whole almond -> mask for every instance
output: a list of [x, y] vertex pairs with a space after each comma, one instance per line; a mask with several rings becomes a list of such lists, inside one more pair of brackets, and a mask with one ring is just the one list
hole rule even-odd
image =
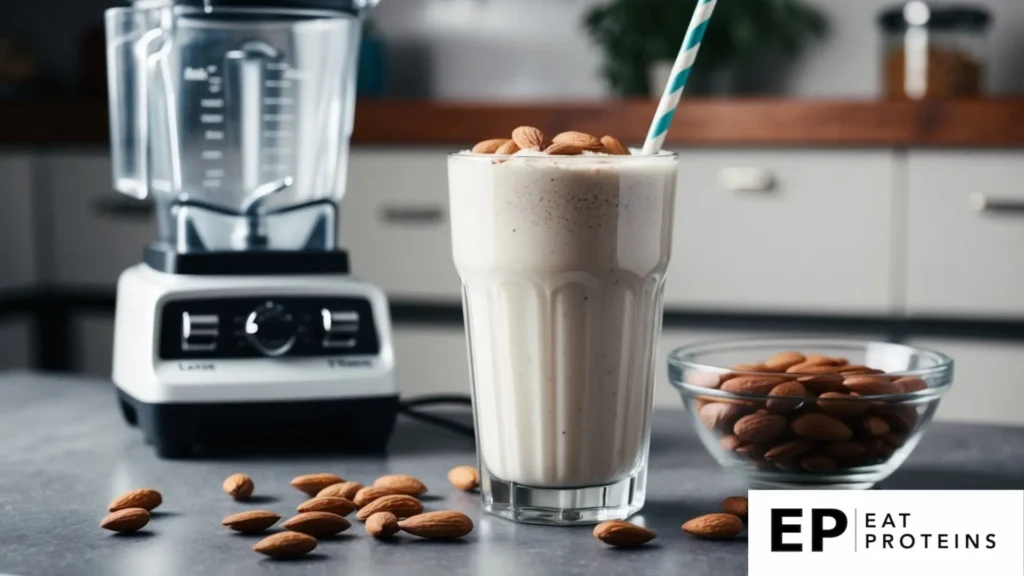
[[722, 437], [719, 442], [719, 446], [723, 451], [727, 451], [729, 452], [734, 451], [743, 445], [743, 440], [734, 434], [729, 434]]
[[279, 559], [292, 558], [304, 555], [315, 549], [318, 543], [316, 538], [303, 533], [292, 531], [283, 531], [271, 535], [257, 542], [253, 547], [254, 551], [270, 557]]
[[472, 153], [477, 154], [494, 154], [499, 148], [511, 140], [505, 138], [498, 138], [494, 139], [489, 139], [478, 143], [472, 148]]
[[385, 511], [393, 513], [397, 518], [405, 518], [417, 515], [423, 512], [423, 507], [421, 502], [412, 496], [401, 494], [392, 494], [378, 498], [359, 510], [357, 514], [357, 518], [364, 521], [370, 516], [375, 513]]
[[750, 412], [750, 408], [743, 406], [731, 404], [714, 402], [706, 404], [699, 409], [698, 416], [702, 423], [710, 430], [728, 431], [732, 429], [736, 421], [741, 417]]
[[356, 493], [364, 487], [361, 483], [352, 481], [348, 481], [337, 484], [334, 484], [325, 488], [317, 493], [316, 497], [341, 497], [350, 500], [354, 500]]
[[295, 488], [305, 493], [310, 496], [315, 496], [322, 490], [328, 486], [344, 482], [344, 479], [334, 474], [328, 473], [315, 473], [296, 477], [291, 480], [291, 485]]
[[764, 453], [765, 460], [773, 461], [788, 460], [802, 455], [811, 451], [814, 447], [815, 443], [805, 439], [796, 439], [774, 446]]
[[585, 150], [598, 150], [602, 148], [601, 140], [592, 135], [586, 133], [575, 131], [567, 131], [556, 135], [552, 140], [553, 143], [560, 144], [567, 144]]
[[398, 518], [393, 514], [389, 512], [377, 512], [368, 517], [365, 524], [365, 528], [368, 533], [376, 538], [388, 538], [400, 531]]
[[419, 537], [431, 539], [453, 539], [462, 537], [470, 533], [474, 527], [472, 520], [463, 513], [456, 511], [436, 511], [416, 515], [399, 521], [399, 528], [403, 531]]
[[150, 511], [159, 506], [162, 502], [162, 495], [158, 491], [147, 488], [143, 488], [128, 492], [112, 500], [108, 506], [108, 511], [113, 512], [120, 510], [131, 508], [139, 508]]
[[222, 521], [222, 524], [232, 530], [243, 533], [257, 533], [265, 531], [280, 520], [280, 516], [273, 512], [265, 510], [252, 510], [226, 516]]
[[744, 496], [733, 496], [725, 499], [722, 504], [723, 512], [734, 515], [742, 519], [746, 519], [748, 514], [748, 498]]
[[560, 156], [567, 156], [578, 155], [582, 153], [584, 149], [574, 145], [565, 143], [554, 143], [544, 150], [545, 154]]
[[795, 379], [803, 384], [808, 391], [812, 391], [820, 394], [821, 393], [832, 391], [843, 391], [843, 385], [842, 387], [843, 376], [838, 373], [839, 367], [827, 364], [813, 364], [803, 363], [791, 367], [785, 371], [789, 374], [796, 374], [801, 375]]
[[766, 443], [771, 442], [780, 436], [785, 430], [787, 426], [787, 419], [781, 415], [764, 412], [757, 412], [738, 419], [733, 428], [733, 432], [742, 439], [752, 443]]
[[222, 484], [223, 491], [237, 500], [244, 500], [249, 498], [252, 494], [254, 490], [254, 484], [252, 480], [248, 475], [241, 473], [237, 473], [227, 477]]
[[109, 514], [101, 520], [100, 527], [109, 530], [122, 533], [134, 532], [145, 526], [149, 521], [151, 516], [148, 510], [141, 508], [122, 508]]
[[374, 501], [384, 496], [396, 494], [391, 488], [373, 486], [369, 486], [358, 490], [352, 500], [356, 505], [357, 507], [362, 508]]
[[464, 466], [457, 466], [448, 472], [448, 478], [451, 484], [463, 491], [470, 491], [476, 488], [479, 483], [479, 474], [476, 468], [472, 466]]
[[618, 520], [602, 522], [595, 526], [593, 533], [594, 537], [611, 546], [627, 548], [640, 546], [656, 537], [654, 532], [643, 527], [629, 522]]
[[862, 365], [846, 365], [839, 368], [839, 373], [845, 375], [873, 375], [884, 374], [885, 372], [881, 370], [875, 369]]
[[840, 441], [826, 444], [823, 449], [825, 455], [840, 461], [856, 460], [863, 457], [867, 452], [865, 446], [857, 442], [849, 441]]
[[876, 408], [879, 415], [886, 419], [892, 430], [899, 432], [908, 433], [915, 429], [919, 417], [916, 408], [912, 405], [884, 405]]
[[880, 417], [876, 416], [866, 416], [861, 422], [861, 426], [868, 435], [881, 437], [890, 433], [890, 427], [887, 421]]
[[718, 387], [720, 383], [725, 381], [720, 377], [733, 375], [723, 375], [716, 372], [700, 371], [693, 370], [686, 374], [686, 382], [694, 386], [713, 389]]
[[301, 513], [287, 520], [282, 525], [285, 529], [306, 534], [315, 537], [321, 537], [330, 536], [342, 532], [350, 527], [350, 523], [344, 518], [338, 515], [327, 512], [314, 511]]
[[631, 155], [630, 151], [617, 139], [615, 137], [608, 135], [604, 135], [600, 140], [604, 152], [614, 155]]
[[805, 362], [809, 364], [826, 364], [836, 366], [842, 366], [848, 364], [848, 359], [841, 357], [835, 357], [826, 355], [812, 354], [808, 354], [806, 357]]
[[512, 131], [512, 140], [517, 144], [520, 149], [528, 150], [531, 149], [540, 150], [544, 148], [546, 143], [546, 138], [542, 131], [534, 127], [528, 126], [521, 126]]
[[721, 385], [720, 389], [724, 391], [736, 394], [763, 395], [767, 394], [777, 385], [786, 379], [774, 376], [739, 376], [726, 381]]
[[854, 417], [862, 414], [867, 410], [869, 406], [868, 402], [859, 399], [857, 395], [846, 394], [839, 392], [827, 392], [822, 394], [818, 397], [817, 404], [820, 410], [828, 414], [839, 417]]
[[518, 145], [514, 140], [510, 140], [503, 145], [494, 152], [495, 155], [512, 155], [520, 151], [521, 148]]
[[852, 430], [843, 422], [833, 417], [824, 414], [814, 413], [808, 413], [796, 417], [790, 424], [792, 431], [798, 436], [809, 440], [824, 441], [840, 441], [849, 440], [852, 436]]
[[[792, 412], [799, 407], [803, 399], [806, 395], [806, 390], [803, 385], [793, 380], [776, 385], [769, 393], [770, 398], [766, 404], [766, 409], [770, 412], [781, 414]], [[801, 400], [793, 400], [787, 398], [798, 398]]]
[[893, 383], [899, 388], [902, 393], [913, 393], [922, 391], [927, 389], [927, 383], [922, 378], [909, 376], [907, 377], [903, 377], [896, 379]]
[[897, 394], [901, 393], [901, 388], [888, 379], [882, 376], [872, 375], [855, 375], [848, 376], [843, 380], [843, 384], [846, 389], [857, 393], [861, 396], [867, 396]]
[[390, 489], [395, 494], [405, 494], [413, 496], [419, 496], [426, 492], [427, 488], [423, 482], [412, 476], [401, 474], [393, 474], [378, 478], [372, 486], [376, 487]]
[[793, 351], [786, 351], [777, 353], [768, 358], [764, 363], [765, 367], [771, 371], [783, 372], [792, 366], [800, 364], [806, 361], [806, 357], [801, 353]]
[[344, 517], [350, 514], [357, 509], [356, 504], [349, 499], [342, 497], [318, 496], [304, 502], [297, 507], [297, 511], [301, 513], [310, 512], [326, 512], [338, 515]]
[[800, 464], [803, 469], [809, 472], [828, 472], [836, 470], [838, 466], [836, 461], [828, 456], [818, 455], [805, 456], [800, 460]]
[[707, 539], [728, 539], [737, 536], [742, 530], [743, 524], [741, 519], [735, 515], [726, 513], [713, 513], [694, 518], [682, 525], [682, 530], [696, 537]]

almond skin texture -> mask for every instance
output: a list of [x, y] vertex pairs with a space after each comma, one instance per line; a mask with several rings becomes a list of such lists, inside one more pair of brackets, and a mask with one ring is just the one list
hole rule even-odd
[[765, 443], [773, 441], [785, 431], [787, 424], [786, 418], [782, 416], [765, 412], [758, 412], [745, 416], [738, 420], [734, 426], [733, 431], [740, 438], [752, 443]]
[[299, 476], [292, 479], [291, 484], [293, 487], [305, 493], [310, 496], [315, 496], [322, 490], [331, 485], [345, 482], [342, 478], [334, 474], [326, 473], [318, 473]]
[[737, 536], [742, 530], [743, 524], [741, 519], [733, 514], [723, 513], [713, 513], [692, 519], [682, 525], [682, 530], [696, 537], [707, 539], [728, 539]]
[[733, 496], [725, 499], [722, 504], [723, 512], [736, 516], [742, 519], [746, 519], [748, 514], [748, 498], [744, 496]]
[[766, 404], [766, 409], [770, 412], [781, 414], [792, 412], [801, 404], [802, 400], [793, 400], [788, 398], [802, 398], [806, 396], [806, 389], [798, 381], [787, 381], [776, 386], [770, 391], [769, 396], [773, 399], [769, 399]]
[[250, 534], [262, 532], [268, 529], [280, 520], [280, 516], [270, 511], [262, 510], [252, 510], [231, 515], [226, 517], [222, 520], [222, 524], [232, 530], [237, 532]]
[[743, 440], [732, 433], [721, 438], [719, 442], [719, 447], [724, 451], [733, 452], [743, 445]]
[[768, 358], [764, 363], [765, 367], [770, 371], [784, 372], [791, 367], [805, 362], [806, 358], [803, 354], [793, 351], [786, 351], [777, 353]]
[[[839, 367], [828, 364], [816, 364], [802, 363], [789, 368], [786, 372], [790, 374], [800, 374], [797, 380], [803, 384], [807, 390], [819, 393], [834, 391], [843, 391], [843, 377], [838, 373]], [[814, 374], [819, 376], [806, 376]]]
[[866, 416], [861, 423], [862, 428], [868, 435], [882, 437], [890, 433], [890, 427], [887, 421], [877, 416]]
[[407, 495], [400, 495], [394, 494], [380, 497], [361, 509], [357, 514], [357, 518], [364, 521], [370, 516], [375, 513], [385, 511], [393, 513], [397, 518], [405, 518], [421, 514], [423, 511], [422, 503], [414, 497]]
[[495, 155], [512, 155], [520, 151], [520, 148], [515, 141], [510, 140], [503, 145], [494, 152]]
[[150, 519], [150, 514], [148, 510], [141, 508], [124, 508], [111, 513], [104, 517], [100, 523], [100, 527], [109, 530], [121, 533], [127, 533], [137, 531], [146, 525]]
[[448, 478], [452, 485], [464, 491], [470, 491], [476, 488], [479, 483], [479, 474], [476, 468], [471, 466], [458, 466], [449, 471]]
[[357, 492], [352, 500], [356, 505], [357, 507], [362, 508], [374, 501], [384, 496], [396, 494], [391, 488], [374, 486], [370, 486], [361, 489]]
[[612, 136], [604, 135], [600, 140], [604, 152], [614, 155], [631, 155], [630, 151], [617, 139]]
[[252, 480], [248, 475], [241, 473], [236, 473], [225, 479], [222, 485], [223, 491], [237, 500], [244, 500], [249, 498], [252, 494], [254, 490], [254, 484]]
[[389, 512], [377, 512], [368, 517], [365, 524], [365, 528], [368, 534], [376, 538], [382, 539], [389, 538], [395, 534], [400, 530], [398, 518], [393, 514]]
[[395, 494], [405, 494], [413, 496], [418, 496], [428, 491], [426, 485], [416, 478], [408, 475], [398, 474], [394, 474], [378, 478], [374, 483], [374, 487], [379, 487], [389, 489]]
[[750, 412], [749, 408], [737, 405], [716, 402], [706, 404], [699, 409], [698, 415], [702, 423], [710, 430], [730, 431], [737, 420], [741, 417]]
[[600, 150], [602, 146], [601, 140], [589, 134], [576, 131], [567, 131], [556, 135], [551, 141], [556, 144], [567, 144], [583, 150]]
[[542, 131], [534, 127], [526, 126], [521, 126], [512, 131], [512, 140], [517, 144], [519, 148], [524, 150], [533, 149], [539, 150], [545, 148], [546, 138]]
[[805, 362], [809, 364], [826, 364], [836, 366], [842, 366], [848, 364], [847, 358], [829, 356], [816, 354], [810, 354], [806, 356]]
[[578, 155], [582, 153], [584, 149], [574, 145], [566, 143], [554, 143], [543, 151], [550, 155], [556, 155], [567, 156]]
[[503, 145], [511, 140], [504, 138], [498, 138], [496, 139], [489, 139], [478, 143], [472, 148], [472, 153], [477, 154], [493, 154]]
[[858, 397], [836, 392], [828, 392], [820, 395], [818, 399], [817, 404], [820, 410], [828, 414], [839, 417], [852, 417], [861, 415], [868, 409], [869, 405], [866, 401], [862, 401], [855, 399]]
[[305, 512], [291, 518], [282, 524], [285, 529], [306, 534], [315, 537], [321, 537], [330, 536], [342, 532], [350, 527], [350, 523], [343, 517], [327, 512]]
[[453, 539], [462, 537], [470, 533], [474, 526], [472, 520], [463, 513], [456, 511], [435, 511], [416, 515], [398, 522], [399, 528], [403, 531], [419, 537], [431, 539]]
[[607, 544], [612, 546], [625, 548], [638, 547], [657, 537], [654, 532], [636, 524], [618, 520], [601, 522], [593, 530], [594, 537]]
[[300, 504], [297, 508], [298, 513], [313, 512], [326, 512], [343, 517], [347, 516], [357, 509], [356, 504], [347, 498], [339, 497], [318, 496]]
[[764, 450], [760, 445], [754, 444], [745, 444], [738, 447], [733, 451], [738, 455], [753, 460], [761, 460], [764, 456]]
[[108, 507], [108, 511], [113, 512], [120, 510], [131, 508], [139, 508], [150, 511], [159, 506], [162, 502], [162, 495], [157, 491], [152, 489], [144, 488], [128, 492], [118, 497], [111, 501]]
[[848, 390], [857, 393], [861, 396], [866, 396], [896, 394], [901, 393], [902, 389], [887, 378], [874, 375], [853, 375], [845, 378], [843, 382], [844, 387]]
[[270, 535], [256, 543], [253, 547], [254, 551], [276, 559], [294, 558], [307, 554], [316, 548], [318, 543], [314, 537], [302, 533], [291, 531], [285, 531]]
[[893, 383], [900, 388], [901, 392], [906, 393], [912, 393], [921, 391], [927, 389], [927, 384], [923, 379], [916, 377], [903, 377], [895, 380]]
[[840, 420], [824, 414], [808, 413], [795, 418], [791, 423], [791, 428], [796, 435], [809, 440], [826, 441], [842, 441], [849, 440], [852, 436], [852, 430]]
[[803, 439], [798, 439], [776, 445], [767, 451], [764, 456], [768, 461], [775, 461], [788, 460], [802, 455], [811, 451], [814, 447], [814, 442]]
[[885, 372], [881, 370], [875, 369], [862, 365], [848, 365], [840, 367], [839, 373], [845, 375], [873, 375], [884, 374]]
[[316, 497], [342, 497], [354, 502], [355, 495], [364, 487], [360, 482], [348, 481], [329, 486], [317, 493]]
[[765, 395], [769, 393], [773, 388], [784, 381], [782, 377], [768, 376], [739, 376], [726, 381], [721, 385], [720, 389], [724, 391], [736, 394]]

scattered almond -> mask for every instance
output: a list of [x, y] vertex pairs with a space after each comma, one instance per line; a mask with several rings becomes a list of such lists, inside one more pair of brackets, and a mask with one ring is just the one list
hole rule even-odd
[[748, 514], [748, 498], [744, 496], [733, 496], [725, 499], [722, 504], [723, 512], [736, 516], [742, 519], [746, 519]]
[[448, 478], [451, 484], [463, 491], [470, 491], [476, 488], [479, 483], [479, 472], [474, 466], [458, 466], [449, 471]]
[[291, 518], [282, 524], [285, 529], [306, 534], [315, 537], [321, 537], [330, 536], [342, 532], [350, 527], [350, 523], [344, 518], [338, 515], [327, 512], [316, 511], [301, 513]]
[[279, 559], [292, 558], [304, 555], [315, 549], [318, 543], [314, 537], [296, 531], [285, 531], [270, 535], [256, 543], [253, 547], [254, 551], [270, 557]]
[[100, 527], [109, 530], [122, 533], [136, 532], [143, 527], [149, 522], [151, 515], [147, 509], [135, 507], [136, 508], [122, 508], [109, 514], [101, 520]]
[[223, 491], [237, 500], [244, 500], [249, 498], [252, 494], [254, 490], [254, 484], [252, 480], [248, 475], [241, 473], [237, 473], [227, 477], [222, 484]]
[[472, 153], [477, 154], [493, 154], [510, 140], [506, 138], [497, 138], [495, 139], [490, 139], [477, 143], [472, 149]]
[[787, 419], [781, 415], [764, 412], [757, 412], [739, 419], [734, 426], [733, 432], [742, 439], [754, 443], [766, 443], [775, 440], [787, 429]]
[[567, 143], [554, 143], [544, 150], [548, 155], [558, 155], [567, 156], [578, 155], [582, 153], [584, 149]]
[[593, 530], [593, 536], [605, 543], [617, 547], [638, 547], [657, 537], [654, 532], [641, 526], [621, 520], [600, 522]]
[[521, 149], [514, 140], [510, 140], [503, 145], [494, 152], [495, 155], [513, 155]]
[[391, 512], [399, 518], [405, 518], [417, 515], [423, 512], [423, 507], [421, 502], [412, 496], [401, 494], [392, 494], [378, 498], [359, 510], [357, 514], [357, 518], [364, 521], [370, 516], [375, 513], [384, 511]]
[[512, 131], [512, 140], [517, 144], [519, 148], [527, 150], [532, 149], [539, 150], [544, 148], [546, 143], [546, 138], [542, 131], [534, 127], [528, 126], [521, 126]]
[[809, 440], [824, 441], [840, 441], [849, 440], [852, 436], [852, 430], [843, 422], [833, 417], [824, 414], [808, 413], [797, 417], [791, 423], [791, 429], [798, 436]]
[[555, 136], [551, 141], [556, 144], [567, 144], [583, 150], [598, 150], [602, 148], [601, 140], [592, 135], [577, 131], [566, 131]]
[[139, 508], [150, 511], [159, 506], [162, 502], [162, 495], [157, 491], [152, 489], [144, 488], [128, 492], [114, 499], [108, 506], [108, 511], [113, 512], [130, 508]]
[[292, 479], [291, 484], [293, 487], [311, 496], [315, 496], [323, 489], [331, 485], [343, 482], [345, 480], [335, 474], [327, 473], [318, 473], [299, 476]]
[[368, 534], [376, 538], [388, 538], [400, 531], [398, 518], [390, 512], [377, 512], [368, 517], [365, 524], [365, 528]]
[[310, 512], [326, 512], [338, 515], [343, 517], [347, 516], [357, 509], [356, 504], [349, 499], [342, 497], [318, 496], [304, 502], [297, 507], [297, 511], [301, 513]]
[[602, 151], [614, 155], [631, 155], [631, 152], [619, 140], [614, 137], [609, 135], [605, 135], [600, 140], [602, 147]]
[[374, 501], [384, 496], [396, 494], [394, 490], [388, 487], [369, 486], [358, 490], [352, 499], [358, 508], [362, 508]]
[[252, 510], [226, 516], [222, 521], [222, 524], [232, 530], [243, 533], [257, 533], [265, 531], [280, 520], [280, 516], [270, 511], [262, 510]]
[[349, 500], [353, 500], [357, 492], [363, 488], [363, 485], [358, 482], [351, 481], [347, 481], [338, 484], [334, 484], [323, 489], [317, 493], [316, 497], [341, 497]]
[[456, 511], [436, 511], [415, 515], [398, 522], [399, 528], [403, 531], [419, 537], [431, 539], [453, 539], [462, 537], [470, 533], [474, 526], [472, 520], [463, 513]]
[[372, 486], [376, 487], [389, 489], [395, 494], [405, 494], [413, 496], [418, 496], [426, 492], [427, 488], [423, 482], [412, 476], [401, 474], [393, 474], [378, 478]]
[[694, 518], [682, 525], [682, 530], [696, 537], [707, 539], [726, 539], [736, 537], [742, 530], [743, 524], [741, 519], [735, 515], [727, 513], [713, 513]]

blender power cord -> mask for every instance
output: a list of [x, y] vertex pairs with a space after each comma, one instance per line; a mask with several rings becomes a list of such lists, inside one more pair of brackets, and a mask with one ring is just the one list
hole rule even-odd
[[427, 413], [417, 409], [422, 407], [443, 405], [471, 406], [471, 400], [469, 396], [461, 395], [432, 395], [423, 396], [399, 402], [399, 414], [424, 423], [433, 425], [470, 438], [474, 437], [474, 430], [472, 426], [452, 419]]

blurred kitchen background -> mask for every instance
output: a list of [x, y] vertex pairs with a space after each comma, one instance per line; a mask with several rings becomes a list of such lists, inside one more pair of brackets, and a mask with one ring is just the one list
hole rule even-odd
[[[1024, 118], [1024, 1], [976, 0], [956, 4], [862, 0], [720, 0], [690, 87], [667, 144], [681, 154], [682, 166], [660, 362], [671, 348], [697, 340], [765, 334], [817, 334], [903, 341], [944, 351], [957, 360], [957, 383], [938, 416], [945, 419], [1024, 423]], [[399, 376], [404, 393], [469, 392], [458, 280], [450, 258], [445, 154], [528, 123], [552, 134], [569, 128], [616, 135], [632, 146], [641, 143], [694, 0], [383, 0], [366, 26], [348, 191], [342, 204], [341, 243], [350, 250], [355, 273], [382, 286], [392, 298]], [[0, 24], [0, 368], [68, 371], [110, 378], [114, 287], [119, 271], [139, 261], [143, 246], [157, 235], [148, 205], [115, 195], [110, 181], [102, 13], [112, 0], [49, 0], [5, 7]], [[657, 403], [680, 406], [661, 375]]]

